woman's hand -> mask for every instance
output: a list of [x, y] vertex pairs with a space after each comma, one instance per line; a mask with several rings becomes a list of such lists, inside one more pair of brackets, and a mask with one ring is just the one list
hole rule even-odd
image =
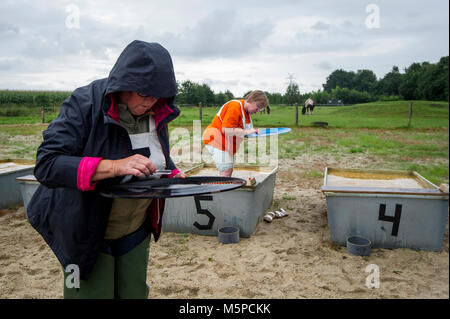
[[123, 159], [118, 160], [114, 160], [112, 164], [112, 169], [114, 176], [135, 175], [133, 176], [139, 177], [148, 176], [154, 174], [157, 170], [155, 165], [149, 158], [139, 154], [134, 155]]
[[249, 135], [250, 134], [255, 133], [259, 134], [260, 133], [259, 129], [251, 129], [245, 130], [241, 128], [222, 128], [222, 132], [226, 135], [225, 136], [231, 137], [229, 136], [235, 136], [238, 138], [244, 138], [245, 135]]
[[244, 134], [247, 135], [254, 133], [258, 134], [260, 133], [259, 129], [247, 129], [249, 130], [244, 130]]
[[152, 161], [149, 158], [139, 154], [134, 155], [123, 159], [115, 160], [110, 160], [104, 159], [99, 162], [95, 172], [91, 177], [91, 182], [98, 181], [104, 179], [120, 176], [131, 175], [138, 177], [148, 176], [154, 174], [156, 171], [156, 167]]
[[183, 173], [181, 172], [173, 176], [173, 178], [186, 178], [186, 175]]

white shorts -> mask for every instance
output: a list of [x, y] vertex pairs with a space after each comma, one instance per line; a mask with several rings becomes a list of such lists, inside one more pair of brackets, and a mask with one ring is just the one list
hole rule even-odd
[[231, 168], [233, 168], [233, 156], [228, 153], [210, 145], [205, 145], [212, 157], [215, 164], [217, 168], [220, 172], [225, 171]]

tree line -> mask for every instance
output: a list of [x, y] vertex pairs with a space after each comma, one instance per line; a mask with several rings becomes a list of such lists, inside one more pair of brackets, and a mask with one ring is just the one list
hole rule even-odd
[[362, 102], [378, 100], [392, 100], [396, 99], [413, 100], [449, 101], [449, 56], [441, 58], [439, 62], [433, 64], [428, 62], [418, 63], [413, 63], [401, 73], [397, 66], [393, 66], [392, 70], [379, 80], [372, 70], [363, 69], [356, 72], [339, 69], [333, 72], [327, 77], [326, 82], [323, 86], [323, 91], [319, 92], [318, 97], [330, 95], [351, 103], [351, 99], [357, 102]]
[[57, 104], [61, 104], [66, 98], [70, 96], [71, 92], [69, 91], [43, 91], [21, 90], [0, 90], [0, 104], [23, 104], [31, 106], [36, 105], [40, 106], [42, 105]]
[[43, 91], [21, 90], [0, 90], [0, 116], [26, 116], [37, 113], [37, 109], [45, 108], [46, 111], [56, 112], [65, 100], [71, 95], [71, 91]]
[[[286, 105], [303, 104], [306, 99], [311, 98], [318, 104], [327, 104], [331, 101], [335, 104], [338, 100], [345, 104], [363, 103], [380, 100], [414, 100], [449, 101], [449, 56], [441, 58], [438, 63], [413, 63], [401, 73], [397, 66], [393, 66], [392, 70], [382, 78], [378, 79], [373, 71], [366, 69], [354, 71], [347, 71], [340, 69], [334, 71], [327, 77], [322, 89], [316, 91], [301, 93], [298, 84], [294, 82], [289, 83], [284, 93], [275, 93], [265, 92], [271, 105]], [[0, 108], [0, 113], [10, 112], [19, 112], [19, 108], [10, 106], [25, 106], [29, 107], [38, 106], [54, 107], [60, 105], [72, 92], [50, 91], [18, 91], [2, 90], [0, 94], [0, 105], [9, 106], [8, 110]], [[241, 97], [236, 97], [228, 90], [216, 93], [206, 83], [200, 84], [187, 80], [181, 83], [177, 82], [178, 88], [178, 93], [175, 99], [175, 103], [181, 105], [190, 105], [219, 106], [232, 99]], [[27, 113], [25, 107], [21, 112]]]
[[[392, 70], [379, 80], [373, 71], [366, 69], [355, 71], [335, 70], [327, 77], [322, 90], [301, 93], [298, 84], [294, 82], [289, 83], [284, 94], [265, 92], [269, 100], [270, 104], [274, 105], [287, 104], [285, 105], [303, 104], [306, 99], [311, 98], [318, 104], [324, 104], [340, 102], [344, 104], [365, 103], [380, 100], [416, 100], [449, 101], [449, 56], [441, 58], [439, 62], [434, 64], [427, 62], [410, 64], [402, 74], [397, 66], [393, 66]], [[215, 94], [207, 84], [200, 84], [187, 80], [178, 85], [179, 93], [176, 98], [177, 104], [196, 105], [200, 103], [204, 106], [221, 105], [227, 101], [235, 98], [229, 90]]]

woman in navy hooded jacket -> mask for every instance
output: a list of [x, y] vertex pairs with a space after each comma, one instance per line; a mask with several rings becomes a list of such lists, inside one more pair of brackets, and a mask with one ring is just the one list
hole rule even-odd
[[[101, 196], [95, 189], [103, 183], [118, 183], [127, 175], [141, 176], [154, 174], [157, 169], [173, 170], [169, 177], [184, 177], [183, 173], [176, 169], [169, 153], [168, 123], [176, 118], [180, 112], [173, 102], [177, 88], [172, 62], [169, 52], [160, 45], [136, 40], [129, 44], [121, 54], [111, 71], [108, 78], [97, 80], [86, 86], [76, 89], [63, 104], [58, 116], [43, 133], [43, 142], [38, 149], [34, 174], [41, 184], [29, 204], [27, 214], [29, 221], [49, 245], [62, 265], [65, 275], [64, 298], [148, 298], [146, 278], [150, 237], [152, 232], [156, 242], [160, 236], [164, 199], [112, 199]], [[78, 274], [81, 280], [77, 281]]]

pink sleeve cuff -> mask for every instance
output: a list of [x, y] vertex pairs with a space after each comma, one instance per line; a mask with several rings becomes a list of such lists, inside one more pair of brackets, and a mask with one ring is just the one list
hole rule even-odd
[[82, 191], [90, 191], [95, 189], [97, 182], [91, 183], [91, 177], [95, 172], [97, 168], [99, 161], [104, 158], [98, 157], [84, 157], [81, 161], [78, 168], [77, 175], [77, 188]]
[[172, 178], [179, 173], [180, 173], [180, 170], [176, 169], [172, 170], [171, 174], [168, 175], [168, 178]]

